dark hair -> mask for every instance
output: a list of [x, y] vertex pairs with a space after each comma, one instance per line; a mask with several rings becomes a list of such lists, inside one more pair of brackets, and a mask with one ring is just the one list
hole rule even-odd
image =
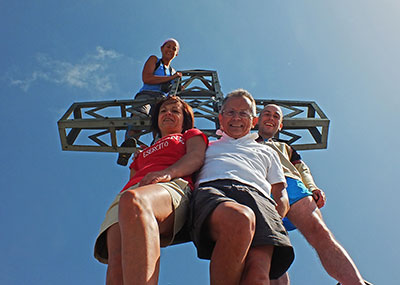
[[155, 105], [152, 109], [151, 124], [151, 129], [153, 133], [154, 136], [159, 135], [157, 136], [161, 136], [161, 132], [158, 125], [158, 118], [160, 110], [162, 105], [168, 102], [167, 104], [181, 103], [183, 116], [183, 120], [182, 133], [183, 133], [187, 130], [192, 129], [194, 126], [194, 114], [192, 108], [183, 100], [179, 97], [175, 96], [169, 96], [164, 98]]

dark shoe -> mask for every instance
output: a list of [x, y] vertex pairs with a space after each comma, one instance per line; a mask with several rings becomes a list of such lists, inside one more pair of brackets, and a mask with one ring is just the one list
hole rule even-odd
[[[126, 166], [128, 163], [131, 153], [119, 153], [118, 159], [117, 160], [117, 164], [124, 166]], [[122, 143], [120, 147], [136, 147], [136, 143], [137, 143], [135, 139], [131, 137], [129, 137]]]
[[[364, 279], [364, 283], [367, 285], [373, 285], [373, 284], [365, 280]], [[337, 283], [337, 285], [341, 285], [341, 283]]]

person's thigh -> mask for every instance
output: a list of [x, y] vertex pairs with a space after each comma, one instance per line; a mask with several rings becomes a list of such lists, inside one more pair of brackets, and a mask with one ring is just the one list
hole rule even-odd
[[308, 231], [312, 230], [316, 226], [325, 226], [321, 213], [311, 195], [298, 201], [291, 206], [289, 212], [287, 216], [300, 231]]

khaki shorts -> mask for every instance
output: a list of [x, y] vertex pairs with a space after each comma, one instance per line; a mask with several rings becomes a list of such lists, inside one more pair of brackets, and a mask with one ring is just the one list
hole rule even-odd
[[[184, 225], [189, 214], [189, 200], [191, 195], [191, 191], [188, 185], [188, 182], [180, 178], [178, 178], [171, 181], [163, 183], [157, 183], [157, 185], [161, 186], [168, 191], [171, 196], [172, 204], [174, 211], [174, 227], [172, 236], [170, 240], [161, 242], [161, 246], [165, 247], [171, 244], [175, 236]], [[106, 213], [106, 216], [100, 228], [100, 231], [95, 243], [94, 254], [95, 258], [101, 262], [107, 264], [108, 262], [107, 237], [106, 231], [110, 227], [118, 222], [119, 200], [123, 192], [117, 195]], [[137, 184], [127, 189], [130, 190], [137, 188], [139, 184]]]

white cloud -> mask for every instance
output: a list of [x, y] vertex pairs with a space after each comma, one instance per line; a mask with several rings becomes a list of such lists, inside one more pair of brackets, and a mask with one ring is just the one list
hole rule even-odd
[[34, 71], [30, 76], [24, 79], [17, 79], [9, 78], [11, 85], [20, 87], [22, 90], [26, 92], [30, 87], [32, 83], [38, 80], [42, 79], [47, 80], [49, 79], [47, 74], [44, 73], [39, 71]]
[[122, 55], [113, 50], [106, 50], [102, 47], [101, 46], [97, 46], [96, 49], [97, 53], [94, 57], [98, 59], [104, 59], [108, 57], [112, 59], [118, 58], [122, 56]]
[[29, 75], [22, 79], [16, 79], [9, 75], [8, 75], [11, 85], [19, 87], [26, 92], [31, 88], [32, 84], [38, 81], [45, 81], [61, 85], [98, 92], [105, 93], [113, 89], [115, 84], [112, 79], [113, 75], [110, 71], [109, 66], [111, 63], [124, 56], [113, 50], [107, 50], [100, 46], [98, 46], [93, 54], [86, 55], [75, 63], [54, 59], [45, 54], [39, 54], [35, 57], [38, 64], [37, 70], [32, 71]]

